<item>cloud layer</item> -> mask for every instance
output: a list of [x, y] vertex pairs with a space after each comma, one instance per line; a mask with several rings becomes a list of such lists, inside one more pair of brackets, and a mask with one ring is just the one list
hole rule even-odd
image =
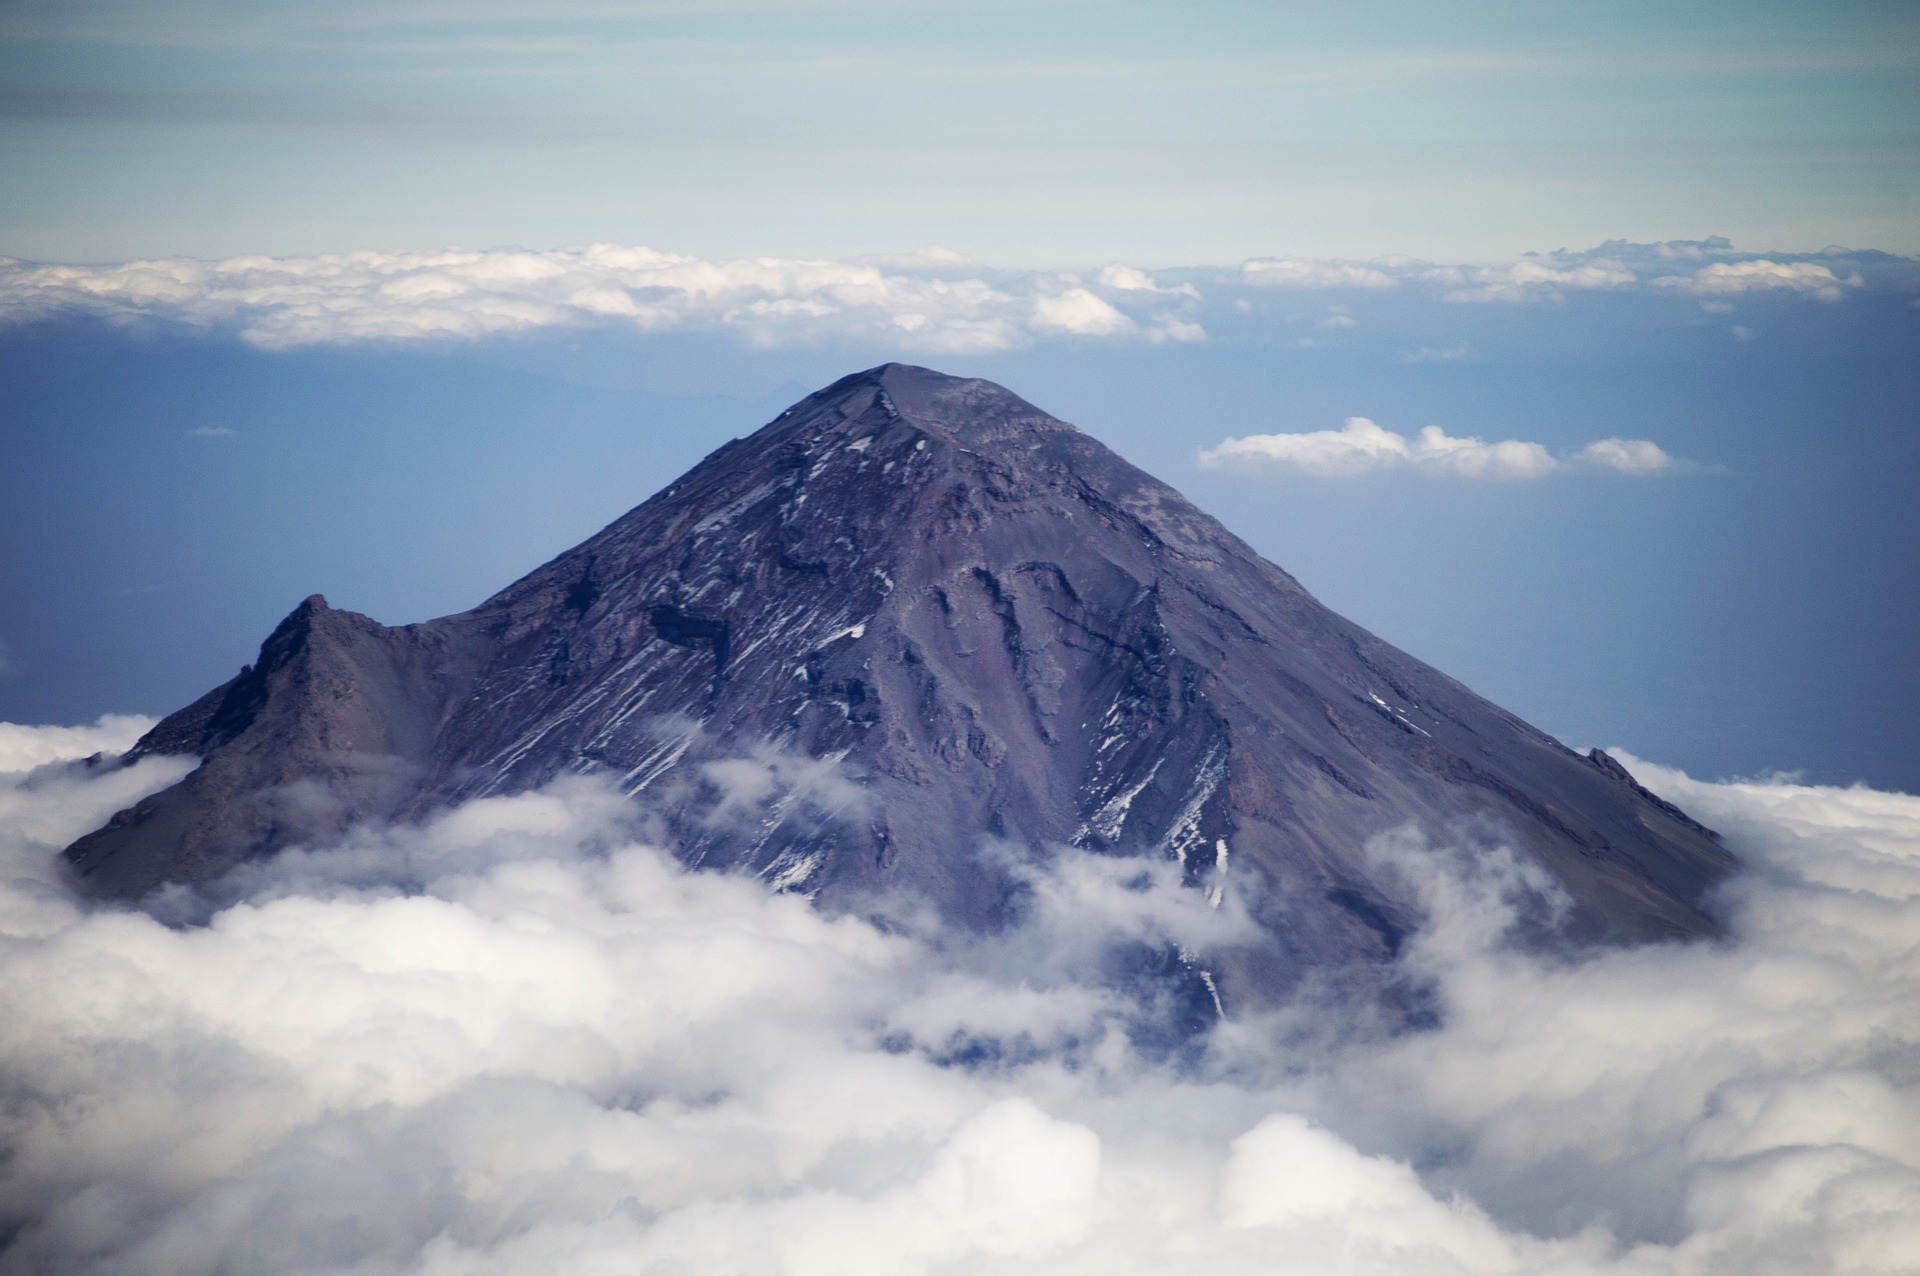
[[200, 325], [234, 325], [253, 344], [271, 348], [371, 340], [466, 339], [564, 326], [619, 323], [650, 332], [677, 328], [734, 330], [751, 343], [767, 344], [851, 337], [904, 348], [948, 353], [1002, 350], [1045, 336], [1193, 340], [1205, 334], [1186, 318], [1192, 295], [1139, 286], [1130, 275], [1089, 287], [1074, 275], [1011, 275], [986, 271], [957, 254], [938, 249], [898, 258], [826, 261], [762, 258], [710, 261], [645, 249], [600, 244], [552, 251], [365, 252], [312, 258], [240, 258], [219, 262], [164, 260], [103, 267], [0, 265], [0, 311], [21, 315], [77, 310], [122, 319], [163, 317]]
[[[995, 941], [879, 931], [736, 877], [686, 872], [629, 836], [625, 804], [591, 783], [472, 803], [414, 831], [375, 831], [271, 866], [203, 926], [169, 929], [143, 913], [87, 908], [55, 883], [52, 849], [182, 767], [154, 760], [126, 772], [55, 763], [5, 776], [0, 858], [1, 1272], [349, 1271], [360, 1273], [1251, 1273], [1896, 1273], [1920, 1246], [1920, 996], [1920, 798], [1777, 783], [1709, 785], [1635, 762], [1641, 776], [1726, 833], [1750, 868], [1725, 894], [1731, 941], [1540, 961], [1500, 948], [1497, 933], [1529, 882], [1508, 856], [1433, 848], [1408, 831], [1374, 845], [1376, 863], [1424, 899], [1429, 921], [1403, 960], [1436, 991], [1444, 1028], [1384, 1038], [1323, 1008], [1218, 1027], [1202, 1058], [1170, 1062], [1131, 1044], [1131, 1009], [1096, 960], [1102, 942], [1230, 940], [1234, 912], [1132, 862], [1070, 855], [1035, 873], [1026, 921]], [[98, 742], [16, 728], [13, 763]], [[399, 857], [415, 887], [382, 885], [378, 869]]]
[[129, 748], [142, 733], [154, 725], [153, 720], [137, 715], [106, 715], [90, 726], [30, 726], [0, 722], [0, 774], [30, 771], [48, 763], [64, 759], [83, 758], [95, 753], [119, 754]]
[[[1554, 253], [1499, 266], [1447, 266], [1395, 257], [1359, 262], [1259, 257], [1231, 270], [1201, 267], [1151, 272], [1116, 262], [1093, 274], [997, 271], [945, 248], [834, 261], [768, 258], [713, 260], [608, 243], [552, 250], [367, 251], [316, 257], [150, 260], [103, 266], [39, 265], [0, 258], [0, 320], [18, 321], [79, 312], [122, 322], [169, 322], [232, 330], [266, 349], [363, 341], [462, 340], [564, 327], [623, 326], [644, 331], [724, 331], [761, 345], [853, 340], [905, 351], [981, 354], [1061, 338], [1185, 343], [1207, 339], [1213, 307], [1249, 306], [1262, 294], [1316, 292], [1363, 298], [1398, 291], [1447, 302], [1536, 302], [1601, 291], [1635, 291], [1721, 307], [1746, 294], [1802, 297], [1832, 302], [1867, 286], [1863, 270], [1884, 285], [1906, 286], [1920, 273], [1913, 261], [1876, 254], [1825, 257], [1737, 254], [1723, 241], [1653, 245], [1609, 244], [1589, 253]], [[1355, 326], [1343, 314], [1332, 327]]]
[[1409, 468], [1430, 474], [1469, 479], [1502, 480], [1537, 479], [1575, 467], [1599, 467], [1631, 475], [1653, 475], [1673, 466], [1673, 458], [1650, 440], [1612, 438], [1596, 441], [1561, 459], [1539, 443], [1516, 440], [1488, 442], [1479, 438], [1448, 436], [1440, 426], [1424, 426], [1411, 438], [1380, 426], [1367, 418], [1352, 417], [1339, 430], [1255, 435], [1227, 439], [1199, 454], [1199, 463], [1212, 469], [1232, 465], [1279, 465], [1322, 476], [1350, 475], [1378, 469]]

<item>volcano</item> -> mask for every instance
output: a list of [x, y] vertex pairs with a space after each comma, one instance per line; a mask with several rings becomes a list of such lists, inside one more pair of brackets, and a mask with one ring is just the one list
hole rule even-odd
[[336, 837], [358, 822], [413, 821], [466, 799], [528, 791], [575, 772], [606, 776], [657, 821], [658, 834], [686, 864], [746, 873], [839, 910], [906, 897], [968, 927], [1000, 925], [1015, 898], [1007, 858], [1065, 848], [1170, 859], [1197, 890], [1244, 886], [1267, 938], [1218, 971], [1226, 1000], [1271, 1001], [1313, 970], [1387, 964], [1414, 920], [1408, 903], [1366, 855], [1368, 839], [1412, 824], [1436, 844], [1506, 846], [1553, 877], [1568, 899], [1556, 931], [1573, 942], [1636, 942], [1714, 934], [1701, 897], [1734, 866], [1716, 837], [1597, 752], [1584, 757], [1334, 613], [1190, 502], [1078, 430], [991, 383], [894, 363], [844, 378], [719, 451], [615, 523], [468, 612], [395, 628], [309, 597], [267, 638], [254, 665], [156, 726], [128, 756], [196, 754], [200, 767], [68, 848], [70, 870], [92, 894], [134, 900], [170, 883], [204, 883], [249, 860]]

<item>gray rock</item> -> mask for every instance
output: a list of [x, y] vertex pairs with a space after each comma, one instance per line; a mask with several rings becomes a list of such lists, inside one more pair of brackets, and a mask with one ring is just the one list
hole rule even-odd
[[215, 877], [241, 862], [369, 820], [412, 820], [462, 798], [524, 791], [570, 772], [605, 772], [657, 814], [662, 835], [687, 864], [746, 871], [840, 909], [901, 892], [976, 928], [997, 925], [1011, 900], [1004, 860], [980, 853], [983, 840], [1176, 857], [1197, 887], [1221, 867], [1251, 887], [1269, 941], [1224, 959], [1216, 974], [1229, 1001], [1264, 1002], [1285, 994], [1309, 971], [1380, 970], [1413, 922], [1405, 895], [1368, 865], [1366, 839], [1412, 821], [1438, 842], [1504, 841], [1550, 872], [1574, 902], [1556, 934], [1568, 942], [1628, 942], [1714, 935], [1701, 895], [1734, 866], [1715, 837], [1600, 754], [1583, 757], [1334, 613], [1173, 490], [997, 385], [889, 364], [836, 382], [710, 458], [603, 531], [467, 613], [392, 629], [310, 597], [265, 642], [257, 664], [156, 727], [130, 754], [196, 753], [201, 767], [69, 848], [71, 867], [88, 890], [121, 899]]

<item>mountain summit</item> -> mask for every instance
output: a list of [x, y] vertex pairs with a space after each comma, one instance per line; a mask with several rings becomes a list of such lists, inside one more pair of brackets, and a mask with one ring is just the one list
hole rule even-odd
[[94, 893], [122, 898], [214, 877], [247, 859], [335, 835], [357, 821], [414, 819], [459, 799], [525, 791], [572, 772], [603, 773], [659, 818], [659, 833], [686, 863], [744, 871], [837, 908], [900, 891], [967, 925], [994, 926], [1011, 898], [1005, 850], [983, 854], [984, 842], [1169, 856], [1196, 887], [1242, 880], [1272, 941], [1220, 970], [1222, 992], [1265, 1001], [1314, 968], [1384, 962], [1411, 923], [1407, 906], [1366, 861], [1367, 839], [1412, 822], [1438, 841], [1501, 841], [1550, 872], [1571, 899], [1567, 934], [1625, 941], [1712, 934], [1701, 893], [1733, 867], [1717, 839], [1599, 753], [1583, 757], [1337, 615], [1170, 488], [996, 384], [892, 364], [844, 378], [722, 449], [600, 533], [466, 613], [393, 629], [309, 597], [267, 639], [254, 666], [157, 725], [132, 754], [195, 753], [201, 767], [68, 848], [71, 867]]

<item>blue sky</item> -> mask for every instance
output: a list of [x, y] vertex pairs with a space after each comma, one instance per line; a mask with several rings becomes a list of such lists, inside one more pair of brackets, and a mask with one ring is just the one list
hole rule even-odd
[[1450, 261], [1500, 260], [1522, 251], [1723, 234], [1754, 248], [1816, 250], [1828, 244], [1920, 251], [1920, 13], [1909, 3], [1365, 3], [1349, 4], [720, 0], [650, 3], [568, 0], [539, 8], [493, 3], [134, 3], [109, 0], [10, 0], [0, 18], [0, 251], [35, 260], [88, 261], [415, 246], [634, 242], [708, 256], [842, 256], [942, 244], [1006, 266], [1181, 265], [1281, 252], [1341, 257], [1405, 252]]
[[1802, 769], [1816, 779], [1920, 788], [1920, 179], [1920, 18], [1911, 4], [1307, 5], [743, 3], [494, 5], [9, 3], [0, 12], [0, 716], [71, 723], [109, 711], [166, 712], [229, 675], [307, 592], [397, 623], [465, 607], [624, 512], [713, 447], [844, 372], [897, 357], [1000, 380], [1177, 485], [1340, 610], [1572, 743], [1615, 745], [1710, 776]]

